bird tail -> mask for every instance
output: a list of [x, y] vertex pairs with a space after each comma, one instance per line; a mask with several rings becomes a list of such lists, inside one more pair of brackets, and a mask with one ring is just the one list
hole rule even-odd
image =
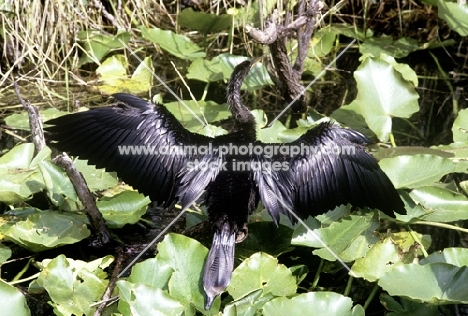
[[236, 234], [236, 230], [231, 228], [229, 223], [225, 221], [220, 229], [216, 229], [213, 239], [213, 241], [204, 269], [203, 283], [206, 296], [205, 307], [206, 311], [210, 308], [214, 300], [228, 285], [231, 279], [234, 262], [234, 254]]

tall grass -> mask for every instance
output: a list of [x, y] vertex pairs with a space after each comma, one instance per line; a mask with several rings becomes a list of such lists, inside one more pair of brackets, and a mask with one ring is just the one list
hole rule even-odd
[[[54, 99], [69, 99], [70, 87], [85, 85], [85, 80], [80, 77], [86, 75], [86, 67], [79, 69], [79, 56], [83, 53], [83, 49], [78, 40], [77, 34], [81, 31], [97, 30], [104, 34], [112, 34], [119, 30], [124, 29], [131, 32], [136, 29], [131, 27], [142, 25], [149, 26], [172, 25], [175, 19], [166, 10], [163, 4], [155, 1], [148, 0], [110, 1], [106, 2], [107, 6], [103, 6], [101, 1], [67, 0], [0, 0], [0, 43], [3, 51], [0, 55], [0, 93], [6, 89], [10, 89], [14, 78], [22, 85], [31, 84], [36, 86], [41, 98]], [[52, 90], [53, 86], [67, 87], [66, 92]], [[27, 91], [32, 93], [31, 88]]]

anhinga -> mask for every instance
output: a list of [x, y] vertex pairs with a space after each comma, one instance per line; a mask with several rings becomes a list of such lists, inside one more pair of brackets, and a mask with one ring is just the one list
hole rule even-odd
[[[296, 222], [293, 212], [300, 218], [318, 215], [339, 205], [349, 203], [354, 206], [376, 208], [388, 215], [393, 216], [393, 210], [401, 214], [405, 208], [394, 187], [372, 156], [365, 151], [366, 137], [356, 131], [340, 128], [331, 123], [322, 123], [308, 131], [295, 141], [287, 144], [267, 144], [257, 141], [254, 117], [241, 100], [240, 89], [243, 80], [250, 70], [252, 62], [246, 61], [236, 66], [227, 87], [227, 102], [235, 121], [234, 131], [229, 134], [212, 138], [187, 131], [163, 105], [151, 103], [132, 95], [120, 93], [113, 96], [119, 101], [118, 105], [64, 116], [48, 121], [49, 138], [55, 147], [86, 159], [92, 164], [116, 172], [126, 182], [158, 203], [167, 206], [176, 202], [187, 208], [205, 191], [204, 200], [214, 234], [213, 241], [204, 269], [203, 283], [207, 298], [205, 308], [209, 309], [214, 300], [229, 284], [233, 268], [235, 243], [243, 240], [246, 234], [245, 226], [259, 199], [278, 225], [280, 213], [286, 214], [292, 222]], [[155, 151], [150, 155], [127, 155], [119, 153], [118, 146], [144, 146], [156, 148], [184, 146], [201, 147], [211, 144], [212, 152], [201, 154], [197, 152], [181, 152], [169, 155]], [[268, 146], [279, 146], [285, 149], [294, 147], [319, 149], [312, 152], [303, 152], [293, 155], [266, 152]], [[256, 146], [260, 151], [246, 153], [221, 151], [226, 144], [233, 146]], [[326, 152], [326, 148], [343, 148], [353, 148], [352, 153]], [[239, 170], [239, 163], [246, 163], [252, 167]], [[197, 165], [211, 168], [193, 168]]]

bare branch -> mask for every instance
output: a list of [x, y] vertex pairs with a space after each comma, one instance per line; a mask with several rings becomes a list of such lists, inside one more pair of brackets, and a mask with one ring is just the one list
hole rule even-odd
[[29, 122], [32, 138], [34, 144], [36, 153], [42, 150], [45, 146], [45, 141], [42, 122], [42, 119], [39, 112], [38, 107], [34, 106], [28, 101], [26, 101], [22, 98], [19, 87], [16, 81], [14, 81], [14, 86], [16, 94], [20, 102], [27, 111], [28, 112]]
[[94, 197], [91, 195], [86, 182], [81, 173], [76, 168], [69, 156], [65, 154], [59, 155], [53, 160], [55, 164], [64, 168], [72, 183], [79, 198], [83, 204], [84, 208], [84, 211], [97, 235], [96, 246], [107, 245], [111, 240], [110, 234], [104, 220], [96, 205]]

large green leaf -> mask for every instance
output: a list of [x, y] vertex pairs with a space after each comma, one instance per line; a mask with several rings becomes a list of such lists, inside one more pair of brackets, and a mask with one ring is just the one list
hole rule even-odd
[[400, 58], [405, 57], [415, 50], [419, 49], [418, 41], [415, 39], [404, 37], [394, 41], [393, 36], [383, 35], [379, 37], [374, 36], [366, 39], [363, 43], [360, 44], [359, 48], [360, 54], [370, 54], [374, 57], [379, 57], [382, 53], [393, 57]]
[[415, 90], [413, 85], [402, 77], [400, 73], [396, 71], [392, 65], [380, 59], [374, 58], [366, 58], [354, 73], [358, 88], [358, 93], [355, 102], [358, 103], [362, 114], [371, 130], [383, 141], [388, 141], [392, 128], [392, 117], [403, 117], [408, 118], [419, 109], [417, 100], [419, 96]]
[[[169, 294], [183, 305], [185, 309], [185, 315], [194, 315], [196, 310], [204, 312], [204, 293], [201, 280], [202, 280], [203, 270], [208, 251], [205, 247], [196, 241], [185, 236], [174, 234], [168, 234], [158, 246], [158, 253], [157, 258], [164, 264], [169, 266], [174, 270], [168, 284]], [[213, 304], [212, 309], [219, 308], [219, 299]]]
[[455, 171], [455, 164], [450, 160], [439, 156], [423, 154], [422, 155], [402, 156], [391, 158], [382, 159], [379, 163], [380, 166], [390, 179], [396, 188], [414, 188], [427, 185], [430, 185], [440, 180], [445, 175]]
[[230, 295], [236, 300], [241, 298], [255, 290], [262, 289], [263, 295], [270, 293], [276, 296], [284, 296], [296, 293], [296, 281], [291, 272], [286, 266], [279, 264], [277, 259], [265, 253], [255, 253], [249, 258], [242, 262], [233, 272], [231, 282], [227, 289]]
[[89, 165], [86, 160], [79, 159], [75, 159], [74, 164], [77, 169], [83, 176], [89, 189], [91, 192], [104, 190], [117, 185], [118, 181], [116, 174], [107, 172], [103, 169], [98, 169], [93, 165]]
[[258, 289], [251, 292], [241, 298], [230, 303], [226, 305], [223, 311], [223, 315], [228, 316], [235, 316], [239, 315], [248, 316], [253, 316], [258, 315], [259, 311], [263, 306], [267, 302], [271, 300], [275, 296], [270, 292], [264, 294], [262, 289]]
[[283, 253], [287, 252], [293, 249], [291, 245], [291, 238], [294, 230], [284, 225], [279, 225], [279, 227], [271, 221], [267, 222], [259, 222], [248, 224], [248, 237], [241, 243], [237, 244], [236, 249], [236, 257], [241, 258], [247, 258], [255, 253], [260, 251], [276, 257]]
[[189, 67], [186, 75], [188, 79], [192, 79], [201, 81], [206, 82], [214, 82], [227, 79], [221, 70], [221, 65], [222, 61], [220, 57], [216, 55], [212, 60], [208, 60], [204, 58], [198, 58], [192, 61]]
[[128, 191], [128, 190], [119, 193], [111, 197], [104, 197], [97, 202], [96, 204], [99, 210], [100, 211], [110, 227], [115, 228], [119, 228], [127, 224], [133, 224], [139, 221], [142, 215], [146, 213], [147, 205], [151, 202], [149, 198], [135, 191]]
[[205, 120], [209, 123], [219, 121], [228, 118], [231, 114], [225, 103], [221, 105], [211, 101], [199, 101], [188, 100], [184, 101], [185, 105], [178, 102], [169, 102], [164, 105], [182, 124], [186, 128], [194, 132], [201, 132], [203, 126], [199, 119]]
[[26, 219], [15, 223], [6, 230], [2, 232], [8, 240], [12, 241], [17, 244], [32, 251], [41, 251], [66, 244], [72, 244], [80, 241], [89, 236], [90, 232], [83, 221], [86, 220], [84, 216], [79, 220], [78, 216], [73, 216], [55, 212], [43, 212], [41, 213], [29, 215]]
[[0, 174], [4, 174], [8, 172], [9, 169], [24, 169], [29, 168], [31, 162], [33, 157], [34, 151], [34, 144], [30, 143], [25, 143], [14, 147], [0, 158]]
[[421, 265], [434, 262], [439, 262], [448, 263], [460, 267], [464, 266], [468, 266], [468, 249], [462, 248], [453, 247], [451, 248], [446, 248], [441, 252], [435, 252], [431, 254], [426, 258], [422, 259], [420, 262]]
[[87, 263], [79, 260], [68, 259], [64, 255], [60, 255], [53, 260], [44, 260], [42, 263], [43, 268], [37, 279], [37, 284], [45, 289], [48, 293], [51, 299], [51, 304], [56, 315], [90, 315], [96, 310], [96, 306], [91, 306], [92, 303], [98, 302], [101, 298], [108, 284], [107, 275], [102, 269], [107, 268], [114, 259], [110, 256], [104, 257]]
[[[205, 247], [196, 241], [185, 236], [174, 234], [168, 234], [158, 246], [158, 253], [156, 257], [135, 265], [127, 282], [120, 281], [118, 286], [123, 292], [123, 300], [119, 305], [119, 310], [126, 315], [131, 310], [139, 315], [166, 315], [161, 309], [169, 313], [170, 307], [174, 306], [175, 312], [179, 313], [180, 305], [184, 315], [194, 315], [197, 311], [211, 316], [219, 307], [220, 303], [218, 298], [209, 312], [204, 309], [204, 293], [202, 283], [202, 278], [204, 265], [208, 251]], [[151, 295], [159, 297], [162, 305], [158, 307], [158, 300], [152, 299], [148, 301]], [[148, 306], [144, 307], [145, 301]], [[158, 309], [161, 314], [157, 314]]]
[[38, 163], [42, 163], [43, 160], [50, 157], [50, 148], [44, 147], [33, 160], [34, 146], [32, 143], [25, 143], [14, 147], [0, 158], [0, 200], [8, 204], [13, 204], [27, 200], [31, 198], [33, 194], [42, 191], [45, 187], [43, 178], [37, 167]]
[[[30, 131], [29, 117], [23, 113], [15, 113], [8, 116], [4, 119], [6, 124], [10, 127], [14, 129], [18, 129]], [[48, 108], [43, 110], [40, 110], [40, 114], [44, 122], [59, 116], [61, 115], [59, 114], [66, 113], [55, 108]]]
[[124, 315], [162, 315], [160, 316], [167, 315], [184, 315], [184, 306], [164, 291], [159, 288], [152, 287], [145, 284], [134, 284], [123, 280], [117, 281], [117, 287], [119, 288], [120, 300], [118, 310]]
[[1, 311], [2, 315], [27, 316], [31, 314], [27, 304], [25, 296], [16, 288], [6, 283], [0, 279], [0, 301], [2, 302], [1, 307]]
[[39, 164], [45, 184], [47, 188], [47, 193], [50, 199], [54, 205], [58, 206], [62, 209], [66, 209], [65, 205], [67, 205], [65, 199], [68, 199], [74, 202], [78, 202], [78, 197], [74, 188], [68, 176], [64, 170], [56, 165], [50, 161], [44, 161]]
[[451, 154], [455, 158], [468, 158], [468, 142], [455, 142], [457, 143], [452, 143], [447, 145], [443, 145], [433, 146], [431, 148], [444, 151]]
[[352, 276], [361, 277], [371, 282], [373, 282], [380, 278], [384, 273], [396, 267], [405, 263], [411, 263], [414, 258], [414, 254], [410, 253], [404, 256], [399, 248], [397, 244], [395, 244], [391, 238], [386, 238], [386, 239], [374, 245], [366, 254], [364, 258], [358, 258], [352, 267]]
[[85, 52], [80, 59], [79, 64], [80, 66], [87, 63], [91, 62], [98, 63], [109, 53], [113, 50], [123, 48], [128, 44], [130, 37], [130, 33], [124, 31], [117, 34], [115, 36], [105, 35], [98, 31], [91, 30], [89, 31], [82, 31], [78, 32], [78, 39], [85, 44], [83, 44]]
[[343, 262], [348, 262], [364, 256], [369, 249], [369, 246], [376, 243], [379, 239], [373, 235], [379, 224], [376, 216], [372, 213], [368, 213], [364, 215], [353, 215], [342, 218], [339, 222], [335, 222], [327, 227], [313, 230], [313, 226], [309, 225], [310, 229], [300, 226], [294, 231], [292, 244], [318, 248], [312, 253], [332, 262], [340, 258]]
[[438, 10], [438, 14], [441, 19], [445, 20], [450, 27], [462, 36], [468, 36], [468, 6], [464, 3], [449, 2], [445, 0], [437, 0]]
[[434, 262], [423, 265], [413, 264], [398, 266], [384, 274], [377, 283], [392, 296], [403, 296], [418, 301], [426, 302], [434, 304], [450, 304], [457, 303], [468, 304], [468, 288], [465, 283], [468, 279], [468, 266], [459, 267], [446, 263]]
[[153, 74], [154, 69], [151, 57], [146, 57], [140, 64], [130, 78], [127, 74], [128, 62], [124, 55], [115, 55], [106, 59], [96, 70], [96, 72], [100, 79], [100, 85], [96, 88], [101, 92], [107, 94], [112, 94], [122, 92], [137, 94], [141, 94], [146, 92], [152, 87]]
[[139, 283], [149, 285], [147, 286], [155, 287], [167, 290], [167, 286], [171, 276], [174, 270], [167, 262], [161, 261], [158, 257], [149, 259], [137, 264], [133, 267], [130, 275], [128, 281], [135, 284]]
[[202, 48], [197, 45], [191, 41], [188, 37], [181, 35], [175, 33], [169, 30], [163, 30], [159, 28], [150, 28], [140, 27], [141, 32], [143, 37], [148, 40], [159, 45], [162, 49], [176, 57], [183, 59], [187, 59], [192, 60], [198, 58], [202, 58], [206, 55]]
[[445, 222], [464, 220], [468, 219], [468, 199], [465, 195], [435, 186], [427, 186], [423, 187], [420, 187], [411, 191], [410, 196], [415, 202], [420, 204], [431, 213], [423, 218], [428, 221]]
[[12, 253], [11, 249], [5, 245], [1, 243], [0, 244], [0, 265], [2, 264], [11, 257]]
[[439, 316], [438, 307], [437, 305], [431, 305], [423, 303], [413, 301], [406, 299], [402, 297], [397, 300], [386, 293], [382, 293], [380, 296], [380, 300], [383, 306], [389, 311], [392, 312], [387, 315], [396, 316]]
[[370, 130], [361, 112], [360, 106], [356, 99], [349, 104], [342, 106], [333, 112], [330, 116], [337, 121], [355, 130], [359, 131], [368, 137], [374, 137], [375, 133]]
[[[224, 53], [215, 57], [210, 61], [203, 58], [195, 59], [191, 64], [188, 70], [187, 78], [208, 82], [213, 82], [221, 80], [227, 81], [230, 77], [236, 65], [248, 59], [249, 58], [242, 56], [237, 56]], [[267, 70], [263, 64], [257, 61], [253, 66], [244, 80], [241, 88], [251, 91], [256, 90], [266, 85], [272, 85], [273, 83], [269, 75]]]
[[263, 315], [268, 316], [301, 315], [316, 315], [353, 316], [364, 315], [364, 310], [359, 304], [353, 308], [353, 302], [350, 298], [334, 292], [309, 292], [290, 298], [282, 297], [276, 298], [266, 303], [263, 308]]
[[200, 31], [206, 34], [211, 32], [213, 33], [222, 31], [230, 28], [232, 23], [232, 16], [225, 14], [215, 15], [217, 14], [209, 14], [202, 12], [195, 12], [191, 7], [182, 11], [178, 16], [178, 22], [181, 26], [186, 27], [190, 29]]

